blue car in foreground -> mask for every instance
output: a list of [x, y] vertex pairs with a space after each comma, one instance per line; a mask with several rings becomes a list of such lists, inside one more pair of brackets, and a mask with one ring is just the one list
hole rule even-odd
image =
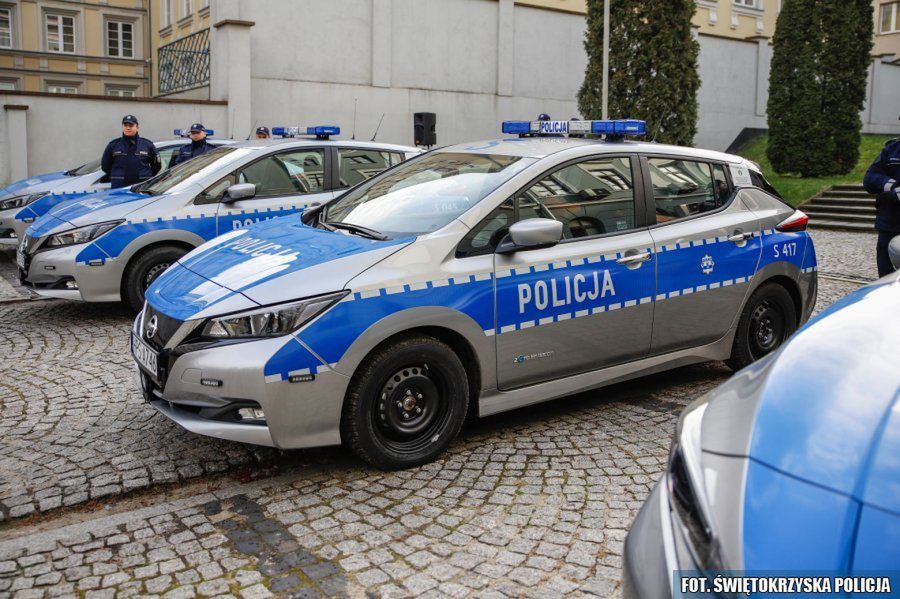
[[[688, 407], [680, 418], [667, 470], [639, 513], [625, 542], [624, 596], [646, 598], [681, 596], [679, 571], [722, 571], [816, 573], [847, 577], [900, 570], [900, 300], [900, 272], [895, 272], [843, 298], [811, 321], [778, 350], [736, 374], [732, 379]], [[892, 260], [900, 264], [899, 238], [892, 246]]]

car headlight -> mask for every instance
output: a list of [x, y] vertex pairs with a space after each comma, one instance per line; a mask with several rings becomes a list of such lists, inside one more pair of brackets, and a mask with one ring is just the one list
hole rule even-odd
[[696, 563], [704, 569], [721, 569], [722, 559], [705, 490], [705, 484], [702, 466], [701, 434], [702, 430], [702, 421], [708, 405], [708, 398], [703, 397], [687, 408], [680, 418], [673, 444], [666, 478], [670, 503], [687, 540]]
[[288, 334], [296, 330], [338, 302], [350, 292], [346, 290], [299, 301], [270, 306], [209, 319], [203, 327], [201, 337], [217, 339], [274, 337]]
[[43, 247], [59, 247], [86, 243], [95, 240], [124, 222], [124, 220], [117, 220], [84, 226], [59, 233], [50, 236]]
[[42, 193], [28, 194], [15, 197], [0, 201], [0, 210], [14, 209], [24, 207], [49, 194], [45, 192]]

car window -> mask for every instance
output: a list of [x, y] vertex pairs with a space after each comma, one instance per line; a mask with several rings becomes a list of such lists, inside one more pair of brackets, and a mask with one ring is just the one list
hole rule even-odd
[[713, 179], [713, 198], [716, 208], [722, 207], [730, 200], [733, 190], [729, 182], [724, 165], [718, 164], [712, 165]]
[[327, 205], [321, 217], [327, 221], [359, 225], [373, 229], [391, 238], [420, 235], [438, 230], [470, 209], [514, 175], [535, 162], [535, 159], [514, 156], [447, 152], [432, 152], [412, 159], [363, 183]]
[[767, 192], [782, 201], [784, 201], [784, 199], [781, 195], [766, 179], [762, 174], [751, 169], [749, 171], [752, 185]]
[[158, 150], [161, 162], [164, 169], [168, 167], [173, 156], [178, 153], [178, 152], [182, 146], [174, 145]]
[[589, 159], [557, 169], [516, 195], [519, 215], [515, 216], [516, 205], [511, 198], [494, 210], [465, 236], [457, 248], [456, 257], [468, 257], [492, 253], [506, 234], [512, 223], [530, 218], [549, 218], [563, 222], [563, 238], [577, 239], [632, 229], [635, 223], [635, 201], [631, 160], [627, 157], [605, 157]]
[[269, 156], [249, 165], [238, 172], [237, 183], [251, 183], [256, 185], [256, 197], [265, 197], [314, 193], [321, 192], [324, 188], [324, 151], [304, 149], [281, 153]]
[[533, 185], [519, 194], [519, 220], [530, 218], [550, 218], [563, 222], [563, 235], [565, 239], [587, 237], [632, 229], [635, 222], [635, 201], [631, 162], [628, 157], [604, 157], [590, 159], [569, 165], [550, 173]]
[[338, 155], [339, 187], [351, 187], [368, 179], [392, 166], [400, 161], [398, 153], [375, 150], [350, 148], [339, 148]]
[[710, 163], [672, 158], [649, 158], [649, 165], [656, 211], [657, 223], [665, 223], [713, 210], [719, 207]]

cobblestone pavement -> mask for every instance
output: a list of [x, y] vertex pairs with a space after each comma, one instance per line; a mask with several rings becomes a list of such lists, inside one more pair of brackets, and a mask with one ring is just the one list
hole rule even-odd
[[[88, 305], [56, 301], [0, 302], [0, 540], [0, 597], [151, 595], [315, 596], [320, 595], [463, 595], [558, 596], [566, 594], [616, 595], [624, 536], [642, 502], [663, 469], [677, 415], [688, 402], [728, 377], [728, 369], [717, 363], [692, 366], [469, 424], [445, 457], [423, 468], [391, 474], [369, 470], [340, 448], [282, 453], [191, 435], [158, 416], [143, 403], [132, 382], [127, 332], [131, 317], [117, 305]], [[875, 237], [819, 231], [814, 232], [821, 271], [818, 310], [859, 286], [850, 280], [875, 277], [866, 271]], [[214, 495], [193, 490], [188, 498], [170, 500], [175, 490], [193, 480], [218, 481]], [[133, 490], [151, 506], [110, 515], [103, 502], [115, 509], [122, 495]], [[0, 251], [0, 274], [23, 299], [29, 294], [9, 279], [8, 255]], [[276, 476], [245, 484], [237, 481], [264, 470]], [[81, 506], [79, 515], [58, 508]]]

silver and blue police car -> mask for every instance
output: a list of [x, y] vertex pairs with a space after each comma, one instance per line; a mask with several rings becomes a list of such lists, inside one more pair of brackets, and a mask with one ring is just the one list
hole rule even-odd
[[[345, 443], [368, 462], [383, 468], [404, 468], [431, 460], [449, 446], [469, 411], [485, 416], [680, 365], [718, 359], [740, 368], [776, 349], [811, 314], [817, 290], [816, 258], [804, 215], [785, 204], [754, 165], [737, 156], [682, 147], [623, 141], [620, 134], [645, 131], [640, 121], [506, 122], [502, 130], [522, 136], [445, 147], [412, 159], [305, 213], [229, 232], [182, 257], [148, 289], [146, 307], [133, 324], [132, 345], [143, 393], [156, 409], [192, 432], [283, 449]], [[541, 137], [542, 133], [608, 134], [605, 141], [583, 137]]]
[[[0, 242], [18, 243], [26, 230], [35, 220], [63, 202], [71, 201], [110, 188], [108, 177], [101, 169], [99, 159], [69, 170], [40, 175], [13, 183], [0, 190]], [[189, 143], [190, 139], [178, 139], [155, 142], [164, 168], [168, 167], [169, 161], [180, 148]], [[227, 140], [207, 139], [213, 145], [222, 145], [234, 142]], [[176, 135], [183, 135], [183, 130], [175, 130]]]
[[145, 289], [160, 273], [192, 249], [222, 233], [242, 228], [255, 222], [295, 213], [310, 205], [328, 201], [346, 189], [420, 152], [411, 147], [378, 143], [332, 140], [328, 137], [339, 134], [338, 127], [322, 126], [307, 129], [313, 139], [294, 139], [301, 132], [296, 128], [276, 128], [284, 139], [248, 141], [222, 147], [180, 164], [141, 184], [97, 194], [59, 206], [34, 222], [22, 239], [16, 256], [22, 281], [43, 296], [90, 301], [126, 301], [137, 313], [143, 305]]
[[[747, 368], [687, 408], [679, 420], [668, 468], [637, 517], [625, 543], [624, 596], [630, 598], [693, 597], [727, 584], [730, 574], [794, 576], [815, 573], [848, 578], [889, 572], [897, 585], [900, 562], [900, 369], [896, 363], [900, 331], [900, 271], [851, 293], [811, 321], [779, 349]], [[900, 269], [900, 237], [892, 247], [895, 266]], [[700, 584], [681, 585], [690, 576], [701, 578]], [[864, 591], [851, 596], [871, 596]]]

